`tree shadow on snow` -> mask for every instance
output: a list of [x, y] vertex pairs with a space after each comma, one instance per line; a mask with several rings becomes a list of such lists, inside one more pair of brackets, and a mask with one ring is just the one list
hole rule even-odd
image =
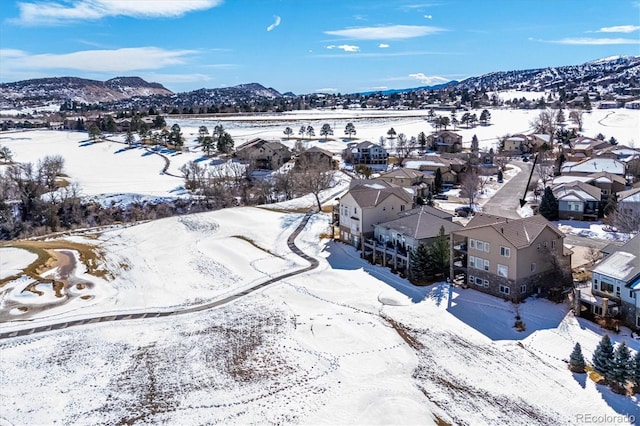
[[[537, 330], [557, 328], [567, 313], [566, 305], [554, 303], [544, 299], [527, 299], [519, 305], [478, 291], [474, 289], [464, 289], [456, 287], [452, 290], [447, 309], [454, 316], [471, 327], [493, 340], [523, 340]], [[516, 327], [519, 320], [521, 327]]]
[[[631, 397], [617, 394], [611, 390], [608, 386], [604, 385], [596, 384], [596, 388], [609, 407], [610, 407], [621, 416], [627, 417], [631, 424], [639, 424], [640, 418], [639, 414], [640, 412], [640, 403], [638, 400], [638, 395]], [[626, 422], [622, 419], [614, 423], [622, 424]], [[595, 415], [593, 416], [602, 415], [600, 413], [589, 413]]]
[[588, 376], [586, 373], [572, 373], [574, 380], [579, 383], [582, 388], [585, 389], [586, 385], [586, 381]]

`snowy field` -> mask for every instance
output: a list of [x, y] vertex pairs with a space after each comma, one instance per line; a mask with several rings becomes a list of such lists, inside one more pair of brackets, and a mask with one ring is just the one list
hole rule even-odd
[[[307, 146], [318, 146], [338, 154], [345, 148], [348, 141], [343, 133], [347, 122], [353, 122], [356, 128], [356, 141], [369, 140], [377, 143], [381, 136], [385, 136], [390, 127], [410, 138], [422, 132], [428, 134], [434, 129], [424, 120], [428, 111], [355, 111], [335, 110], [331, 111], [309, 111], [250, 117], [228, 117], [214, 121], [205, 119], [177, 120], [167, 119], [168, 126], [177, 123], [181, 126], [187, 151], [179, 153], [169, 150], [155, 152], [142, 148], [127, 149], [122, 136], [111, 137], [117, 142], [107, 141], [93, 144], [88, 141], [86, 132], [38, 131], [0, 132], [0, 145], [8, 147], [14, 155], [14, 161], [36, 163], [46, 155], [62, 155], [65, 160], [65, 171], [70, 181], [79, 183], [82, 195], [99, 198], [103, 202], [138, 199], [161, 199], [185, 196], [180, 167], [190, 161], [206, 162], [214, 173], [224, 174], [230, 168], [228, 163], [205, 159], [197, 146], [198, 129], [202, 124], [211, 131], [219, 123], [232, 135], [237, 146], [253, 138], [278, 139], [293, 149], [295, 138], [287, 140], [282, 133], [287, 126], [293, 128], [295, 137], [301, 125], [313, 125], [318, 135], [321, 125], [328, 122], [334, 130], [334, 136], [326, 140], [305, 140]], [[617, 109], [613, 110], [596, 110], [584, 115], [584, 135], [595, 137], [600, 132], [608, 138], [613, 136], [623, 145], [634, 146], [640, 143], [640, 110]], [[456, 129], [463, 137], [463, 144], [469, 147], [473, 135], [477, 135], [482, 149], [495, 147], [499, 138], [505, 135], [530, 131], [530, 123], [540, 110], [501, 110], [491, 110], [491, 125]], [[161, 172], [166, 166], [166, 173]]]
[[[384, 268], [363, 262], [352, 247], [320, 239], [328, 226], [328, 215], [315, 215], [297, 240], [298, 246], [321, 261], [318, 269], [284, 280], [217, 309], [176, 316], [91, 325], [0, 341], [0, 417], [8, 424], [251, 424], [278, 423], [319, 424], [435, 424], [440, 420], [454, 424], [488, 425], [503, 424], [578, 424], [577, 415], [619, 416], [638, 415], [640, 401], [635, 397], [622, 397], [580, 375], [571, 374], [563, 361], [579, 341], [588, 360], [604, 332], [597, 325], [572, 316], [565, 305], [531, 299], [518, 307], [470, 289], [449, 288], [445, 283], [417, 288]], [[112, 281], [98, 283], [116, 290], [98, 304], [86, 307], [86, 314], [121, 307], [176, 306], [242, 288], [249, 282], [298, 268], [305, 262], [290, 255], [284, 243], [301, 216], [252, 208], [236, 208], [155, 222], [107, 232], [100, 237], [109, 269], [118, 273]], [[611, 338], [640, 350], [640, 342], [625, 329]], [[527, 329], [520, 333], [513, 328], [516, 314], [521, 315]], [[84, 308], [77, 306], [71, 314], [78, 315]], [[170, 229], [172, 242], [164, 242]]]

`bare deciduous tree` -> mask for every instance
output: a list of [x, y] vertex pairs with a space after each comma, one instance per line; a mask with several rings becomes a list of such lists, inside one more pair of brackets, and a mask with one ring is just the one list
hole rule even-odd
[[480, 183], [480, 178], [475, 170], [469, 170], [465, 172], [460, 181], [460, 197], [468, 199], [468, 201], [470, 206], [474, 204], [479, 189]]
[[312, 162], [306, 157], [296, 159], [298, 163], [296, 168], [289, 172], [293, 174], [294, 186], [297, 192], [303, 194], [314, 194], [319, 212], [322, 207], [320, 197], [321, 192], [334, 186], [334, 172], [331, 165], [321, 162]]

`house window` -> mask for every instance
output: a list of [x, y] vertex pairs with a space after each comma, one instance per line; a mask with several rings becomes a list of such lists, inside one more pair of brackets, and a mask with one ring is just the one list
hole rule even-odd
[[488, 288], [489, 286], [489, 281], [485, 279], [484, 281], [483, 279], [483, 284], [485, 288]]
[[521, 285], [520, 288], [520, 293], [523, 294], [527, 292], [527, 286], [525, 285]]
[[405, 209], [405, 205], [401, 205], [400, 208], [401, 211], [404, 211]]
[[582, 207], [582, 202], [567, 201], [568, 208], [568, 212], [569, 211], [579, 212], [583, 210]]
[[357, 214], [357, 207], [354, 207], [354, 214]]
[[484, 262], [484, 269], [485, 271], [489, 271], [490, 264], [489, 260], [485, 259]]
[[557, 241], [553, 240], [551, 242], [551, 248], [554, 249], [556, 248], [556, 242]]
[[499, 292], [503, 294], [508, 295], [510, 294], [510, 287], [509, 287], [505, 285], [500, 285], [499, 288]]
[[504, 257], [510, 257], [510, 248], [502, 246], [500, 248], [500, 255]]
[[602, 315], [602, 307], [600, 306], [594, 306], [593, 309], [593, 313], [596, 315]]
[[636, 297], [636, 296], [633, 290], [630, 290], [629, 293], [629, 298], [635, 299]]
[[620, 297], [621, 291], [620, 292], [620, 287], [618, 286], [616, 286], [616, 296], [619, 297]]
[[484, 245], [484, 251], [488, 253], [489, 251], [490, 253], [490, 244], [487, 242], [485, 242]]
[[530, 272], [535, 272], [536, 270], [536, 263], [531, 263], [530, 268]]
[[547, 248], [547, 241], [544, 241], [543, 243], [543, 247], [546, 248]]
[[471, 248], [475, 249], [475, 241], [474, 239], [470, 239], [470, 244], [469, 242], [470, 248]]
[[476, 277], [475, 280], [475, 284], [479, 286], [483, 286], [483, 279], [482, 279], [478, 277]]
[[474, 284], [475, 283], [475, 279], [474, 276], [470, 276], [468, 277], [468, 281], [470, 284]]
[[470, 267], [474, 267], [475, 269], [475, 257], [473, 256], [469, 256], [469, 265]]
[[508, 276], [508, 266], [499, 264], [497, 266], [497, 274], [500, 276], [507, 278]]
[[602, 283], [601, 281], [601, 290], [605, 292], [612, 293], [613, 293], [613, 285], [609, 283], [603, 281]]

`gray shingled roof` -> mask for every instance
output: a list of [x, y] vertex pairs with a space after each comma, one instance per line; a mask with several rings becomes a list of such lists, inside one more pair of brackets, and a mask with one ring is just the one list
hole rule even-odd
[[378, 225], [386, 228], [396, 230], [417, 240], [431, 238], [439, 236], [440, 228], [444, 226], [445, 234], [449, 234], [453, 231], [459, 230], [463, 228], [460, 224], [451, 221], [438, 216], [433, 210], [438, 210], [431, 208], [426, 208], [429, 206], [423, 206], [403, 214], [400, 218]]
[[542, 216], [538, 215], [517, 219], [510, 219], [502, 217], [478, 214], [468, 223], [464, 230], [457, 233], [467, 234], [480, 227], [492, 227], [495, 231], [499, 233], [516, 248], [523, 248], [532, 244], [544, 229], [548, 227], [560, 236], [565, 235], [561, 232]]
[[374, 207], [381, 203], [384, 200], [391, 196], [397, 196], [402, 200], [409, 203], [413, 202], [413, 197], [404, 189], [400, 187], [382, 188], [369, 188], [365, 186], [359, 186], [351, 189], [349, 192], [351, 194], [355, 201], [361, 208]]

